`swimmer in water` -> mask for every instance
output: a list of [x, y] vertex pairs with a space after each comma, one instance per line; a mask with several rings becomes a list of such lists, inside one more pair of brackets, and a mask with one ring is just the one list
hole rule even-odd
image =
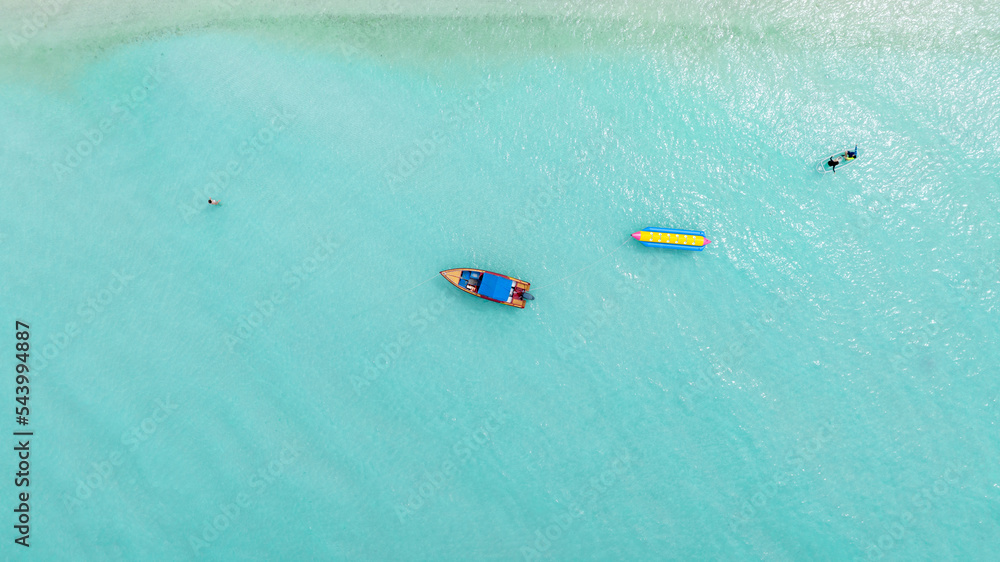
[[219, 201], [211, 199], [208, 199], [208, 203], [211, 205], [213, 205], [220, 206], [221, 204]]

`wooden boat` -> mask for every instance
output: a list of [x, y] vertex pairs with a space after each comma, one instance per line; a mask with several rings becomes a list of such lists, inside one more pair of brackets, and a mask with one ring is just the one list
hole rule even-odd
[[480, 269], [463, 268], [441, 271], [440, 274], [451, 283], [463, 291], [487, 300], [519, 308], [524, 308], [526, 300], [534, 300], [527, 292], [530, 287], [530, 283], [500, 274]]

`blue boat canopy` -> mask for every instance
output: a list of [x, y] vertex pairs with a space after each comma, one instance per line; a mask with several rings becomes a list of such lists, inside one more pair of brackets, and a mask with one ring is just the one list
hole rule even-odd
[[514, 281], [488, 273], [484, 273], [483, 278], [478, 291], [479, 295], [505, 303], [510, 296], [511, 289], [514, 285]]

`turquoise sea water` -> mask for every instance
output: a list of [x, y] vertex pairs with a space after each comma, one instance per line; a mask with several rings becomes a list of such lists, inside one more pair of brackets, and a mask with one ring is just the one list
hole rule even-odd
[[[14, 347], [14, 319], [31, 324], [32, 552], [38, 559], [651, 560], [671, 559], [990, 560], [1000, 548], [998, 325], [1000, 48], [994, 7], [935, 8], [896, 28], [824, 16], [812, 22], [772, 13], [703, 24], [534, 18], [315, 20], [319, 42], [243, 28], [207, 27], [102, 49], [67, 76], [0, 81], [0, 265], [7, 346]], [[462, 295], [436, 273], [462, 265], [489, 269], [531, 281], [537, 299], [519, 311]], [[629, 236], [646, 225], [705, 230], [714, 243], [701, 253], [645, 249]], [[834, 175], [815, 173], [818, 158], [858, 143], [864, 159]], [[9, 515], [17, 489], [8, 480], [2, 502]], [[6, 519], [5, 558], [19, 549]]]

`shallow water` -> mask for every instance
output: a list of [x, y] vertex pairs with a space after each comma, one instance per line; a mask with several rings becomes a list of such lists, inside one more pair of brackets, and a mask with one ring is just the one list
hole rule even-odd
[[[997, 227], [1000, 66], [995, 6], [907, 5], [908, 19], [853, 3], [842, 13], [782, 2], [761, 13], [739, 3], [607, 18], [564, 12], [563, 17], [305, 18], [223, 22], [94, 50], [66, 74], [10, 73], [0, 83], [0, 244], [5, 316], [32, 325], [34, 546], [43, 558], [102, 559], [774, 559], [988, 559], [1000, 546], [996, 514], [998, 371]], [[538, 299], [517, 311], [462, 295], [436, 274], [462, 265], [485, 268], [531, 281]], [[714, 243], [701, 253], [645, 249], [629, 236], [646, 225], [705, 230]], [[817, 159], [857, 143], [864, 158], [834, 175], [814, 172]]]

